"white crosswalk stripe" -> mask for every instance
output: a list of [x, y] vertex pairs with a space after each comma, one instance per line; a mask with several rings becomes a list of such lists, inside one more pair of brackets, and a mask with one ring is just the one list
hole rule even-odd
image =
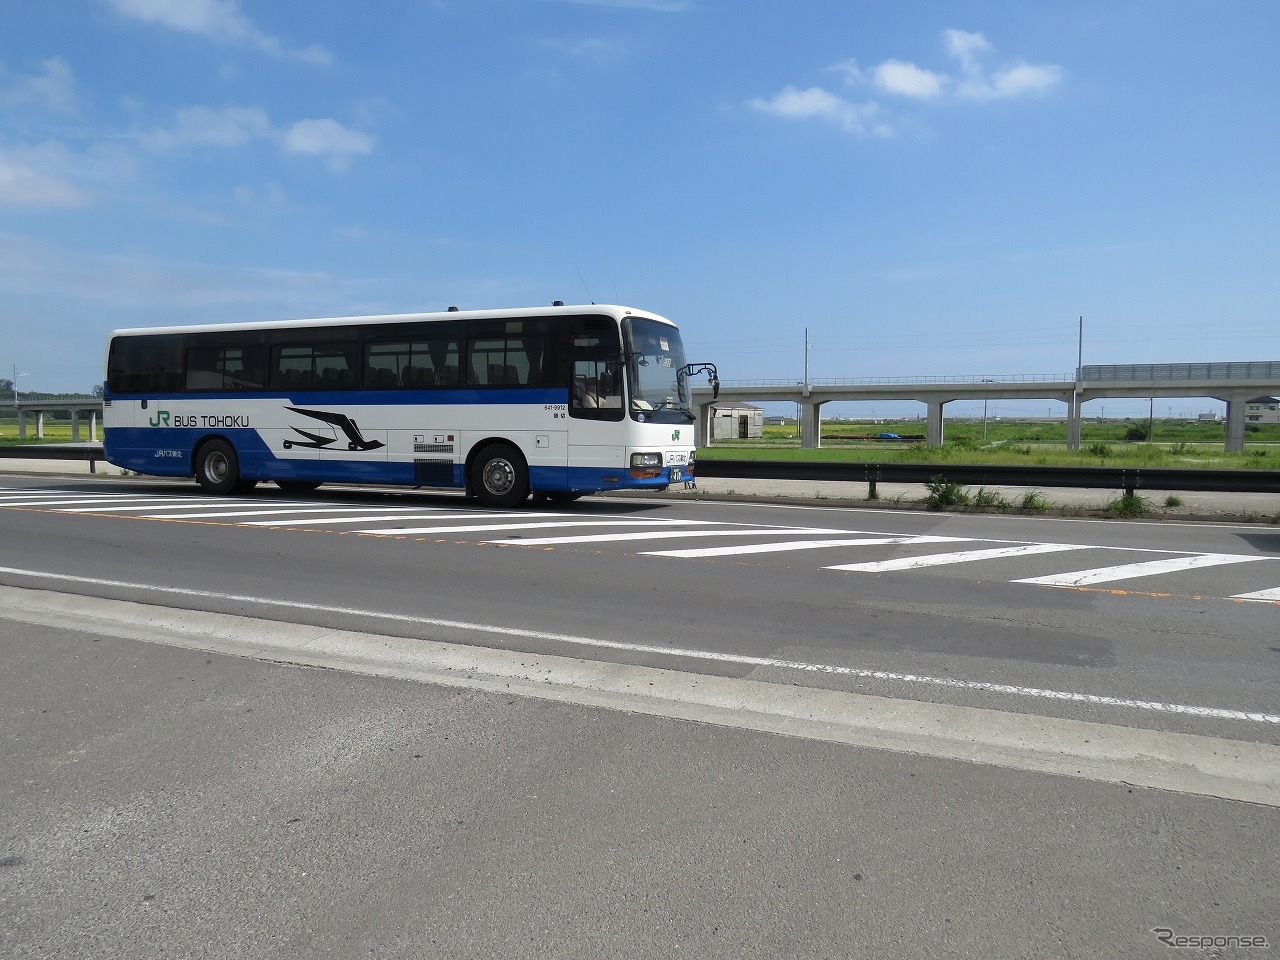
[[409, 520], [445, 519], [452, 521], [466, 520], [543, 517], [554, 517], [560, 514], [533, 514], [528, 512], [512, 513], [450, 513], [434, 516], [424, 511], [409, 513], [368, 514], [353, 516], [337, 516], [304, 518], [294, 521], [283, 515], [276, 519], [266, 520], [243, 521], [243, 525], [252, 526], [278, 526], [303, 522], [330, 525], [377, 522], [401, 522]]
[[[501, 545], [542, 546], [634, 541], [658, 539], [679, 539], [708, 537], [793, 535], [797, 533], [796, 528], [777, 529], [753, 528], [747, 529], [707, 530], [681, 530], [659, 529], [648, 531], [515, 539], [485, 541]], [[841, 533], [846, 531], [836, 530], [806, 529], [804, 533]], [[659, 552], [644, 555], [665, 555]], [[669, 521], [653, 521], [657, 523], [665, 523]]]
[[1060, 574], [1018, 579], [1011, 582], [1052, 586], [1080, 586], [1145, 577], [1200, 568], [1264, 560], [1268, 557], [1222, 554], [1198, 554], [1187, 556], [1125, 564]]
[[834, 565], [824, 568], [830, 570], [868, 572], [885, 572], [918, 569], [931, 566], [965, 563], [1014, 557], [1088, 549], [1087, 546], [1067, 544], [1043, 543], [937, 554], [915, 557], [897, 558], [892, 560]]
[[1280, 587], [1277, 587], [1268, 589], [1233, 595], [1231, 599], [1261, 602], [1280, 602]]
[[[1047, 587], [1078, 587], [1280, 560], [1279, 556], [1189, 552], [1113, 545], [1053, 543], [927, 535], [893, 534], [867, 530], [741, 523], [652, 516], [592, 514], [522, 510], [507, 512], [478, 510], [472, 505], [365, 505], [315, 500], [274, 500], [269, 497], [208, 497], [177, 494], [84, 492], [54, 489], [0, 490], [0, 508], [31, 508], [73, 514], [104, 514], [155, 520], [200, 520], [240, 527], [330, 529], [382, 538], [461, 538], [505, 546], [556, 547], [625, 545], [659, 541], [722, 540], [720, 544], [637, 550], [639, 556], [685, 559], [716, 559], [839, 550], [851, 553], [850, 562], [831, 563], [821, 569], [850, 573], [923, 573], [931, 568], [1043, 557], [1048, 564], [1055, 555], [1092, 550], [1118, 557], [1144, 555], [1152, 559], [1019, 578], [1008, 582]], [[935, 544], [943, 549], [914, 556], [892, 556], [882, 559], [858, 559], [858, 551], [887, 547], [915, 547]], [[1280, 604], [1280, 586], [1233, 593], [1234, 600]], [[972, 544], [976, 549], [946, 549], [959, 544]]]
[[[519, 523], [509, 524], [440, 525], [425, 527], [391, 528], [373, 528], [351, 531], [355, 533], [392, 536], [402, 536], [444, 533], [472, 533], [500, 529], [505, 530], [579, 527], [653, 525], [655, 520], [612, 519], [610, 520], [583, 520]], [[704, 521], [690, 520], [663, 520], [658, 523], [675, 525], [700, 524]], [[521, 539], [520, 544], [528, 543]], [[528, 513], [519, 515], [527, 517]]]
[[923, 536], [864, 538], [824, 540], [804, 540], [775, 543], [736, 545], [721, 547], [650, 552], [645, 555], [687, 558], [704, 558], [795, 551], [847, 546], [968, 542], [963, 538]]

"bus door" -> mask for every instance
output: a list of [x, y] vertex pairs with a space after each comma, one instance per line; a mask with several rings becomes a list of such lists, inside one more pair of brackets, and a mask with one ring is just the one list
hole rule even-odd
[[619, 333], [616, 323], [605, 317], [585, 317], [571, 336], [570, 354], [571, 370], [569, 409], [571, 428], [569, 437], [568, 462], [571, 484], [574, 474], [584, 472], [597, 483], [603, 474], [617, 475], [624, 462], [626, 446], [619, 442], [620, 434], [617, 424], [625, 418], [622, 368]]

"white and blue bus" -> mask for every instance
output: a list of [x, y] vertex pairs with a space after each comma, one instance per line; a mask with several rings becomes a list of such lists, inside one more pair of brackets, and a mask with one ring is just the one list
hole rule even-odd
[[686, 364], [678, 327], [660, 316], [621, 306], [565, 306], [558, 301], [553, 307], [233, 324], [116, 330], [109, 340], [104, 395], [104, 446], [108, 462], [147, 475], [194, 478], [209, 493], [245, 492], [262, 480], [296, 492], [332, 482], [461, 488], [489, 506], [513, 506], [533, 495], [564, 502], [592, 492], [630, 488], [660, 489], [693, 478], [695, 443], [690, 377], [705, 371], [718, 389], [714, 364]]

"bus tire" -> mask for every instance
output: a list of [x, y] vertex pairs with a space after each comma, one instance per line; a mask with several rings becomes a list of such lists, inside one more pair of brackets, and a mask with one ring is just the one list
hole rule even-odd
[[198, 484], [207, 493], [221, 495], [233, 492], [240, 481], [238, 457], [233, 446], [225, 440], [214, 438], [204, 443], [197, 451], [195, 476]]
[[477, 456], [473, 465], [471, 486], [475, 495], [486, 507], [510, 507], [521, 503], [528, 498], [530, 491], [527, 465], [518, 450], [508, 444], [497, 443], [484, 448]]

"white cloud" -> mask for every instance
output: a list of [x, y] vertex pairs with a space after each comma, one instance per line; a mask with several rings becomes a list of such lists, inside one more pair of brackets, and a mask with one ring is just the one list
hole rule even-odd
[[894, 60], [888, 60], [875, 67], [874, 75], [876, 86], [884, 92], [919, 99], [932, 99], [941, 96], [947, 77], [921, 68], [911, 63]]
[[376, 138], [368, 134], [352, 130], [331, 118], [297, 121], [282, 135], [282, 144], [287, 152], [304, 155], [327, 156], [330, 169], [337, 171], [347, 169], [353, 156], [370, 154], [376, 144]]
[[975, 71], [979, 68], [977, 62], [977, 55], [993, 51], [994, 48], [984, 35], [955, 29], [948, 29], [944, 33], [947, 48], [949, 53], [961, 63], [962, 68], [967, 72]]
[[30, 106], [62, 113], [74, 112], [76, 104], [76, 85], [72, 69], [65, 60], [55, 57], [41, 61], [42, 72], [16, 78], [10, 83], [4, 83], [4, 70], [0, 65], [0, 107]]
[[[1018, 61], [989, 72], [982, 59], [995, 51], [994, 45], [981, 33], [950, 29], [943, 33], [947, 53], [958, 63], [958, 75], [927, 69], [909, 61], [886, 59], [868, 71], [860, 67], [855, 59], [848, 59], [826, 69], [841, 76], [850, 87], [871, 86], [881, 94], [946, 104], [961, 101], [991, 101], [1044, 93], [1062, 83], [1062, 69], [1055, 65], [1036, 65]], [[855, 103], [818, 86], [804, 89], [789, 85], [769, 99], [755, 98], [745, 103], [750, 108], [783, 118], [821, 120], [835, 123], [852, 134], [889, 136], [902, 125], [875, 100]]]
[[796, 119], [819, 119], [836, 124], [849, 133], [888, 135], [891, 131], [887, 124], [878, 121], [879, 108], [875, 103], [855, 104], [821, 87], [812, 87], [802, 91], [794, 86], [788, 86], [768, 100], [756, 98], [747, 103], [751, 108], [783, 118]]
[[323, 271], [303, 271], [272, 268], [243, 268], [218, 264], [166, 259], [137, 251], [126, 250], [105, 254], [58, 247], [36, 238], [0, 233], [0, 294], [52, 296], [74, 302], [89, 302], [106, 311], [123, 308], [131, 310], [130, 322], [137, 323], [140, 310], [146, 322], [155, 322], [167, 312], [180, 309], [194, 317], [225, 318], [243, 313], [246, 319], [281, 314], [305, 315], [347, 300], [354, 284]]
[[542, 44], [548, 49], [567, 56], [592, 62], [599, 65], [614, 62], [623, 54], [617, 43], [601, 38], [583, 38], [576, 40], [547, 40]]
[[842, 75], [848, 85], [855, 86], [860, 85], [866, 81], [866, 75], [854, 58], [832, 66], [828, 70]]
[[59, 209], [79, 208], [88, 205], [91, 198], [89, 194], [74, 183], [66, 173], [70, 163], [65, 151], [59, 144], [47, 144], [34, 148], [7, 150], [0, 148], [0, 208]]
[[318, 45], [302, 48], [288, 48], [277, 38], [262, 31], [240, 11], [237, 0], [107, 0], [120, 15], [162, 25], [178, 31], [200, 35], [226, 45], [255, 48], [273, 57], [325, 65], [332, 63], [332, 55]]
[[1038, 66], [1026, 64], [1019, 64], [997, 72], [992, 78], [993, 87], [999, 97], [1012, 97], [1043, 92], [1061, 83], [1062, 72], [1059, 67], [1052, 65]]
[[1061, 82], [1062, 70], [1054, 65], [1032, 65], [1021, 62], [1001, 68], [989, 76], [981, 61], [981, 56], [995, 52], [995, 48], [982, 34], [950, 29], [944, 34], [948, 51], [959, 63], [962, 76], [957, 85], [957, 96], [962, 99], [978, 101], [989, 101], [1045, 92]]
[[157, 150], [171, 150], [193, 145], [229, 148], [239, 147], [255, 140], [273, 139], [285, 152], [298, 155], [327, 157], [330, 170], [339, 171], [347, 169], [354, 157], [371, 153], [378, 142], [374, 136], [350, 128], [331, 118], [300, 120], [285, 128], [274, 127], [265, 111], [259, 108], [229, 107], [218, 109], [202, 106], [193, 106], [178, 110], [172, 127], [139, 134], [139, 140], [144, 146]]
[[140, 138], [146, 146], [157, 149], [173, 149], [189, 145], [232, 147], [240, 146], [255, 138], [266, 137], [272, 129], [267, 114], [259, 108], [232, 107], [217, 109], [204, 106], [193, 106], [177, 110], [174, 127], [145, 134]]

